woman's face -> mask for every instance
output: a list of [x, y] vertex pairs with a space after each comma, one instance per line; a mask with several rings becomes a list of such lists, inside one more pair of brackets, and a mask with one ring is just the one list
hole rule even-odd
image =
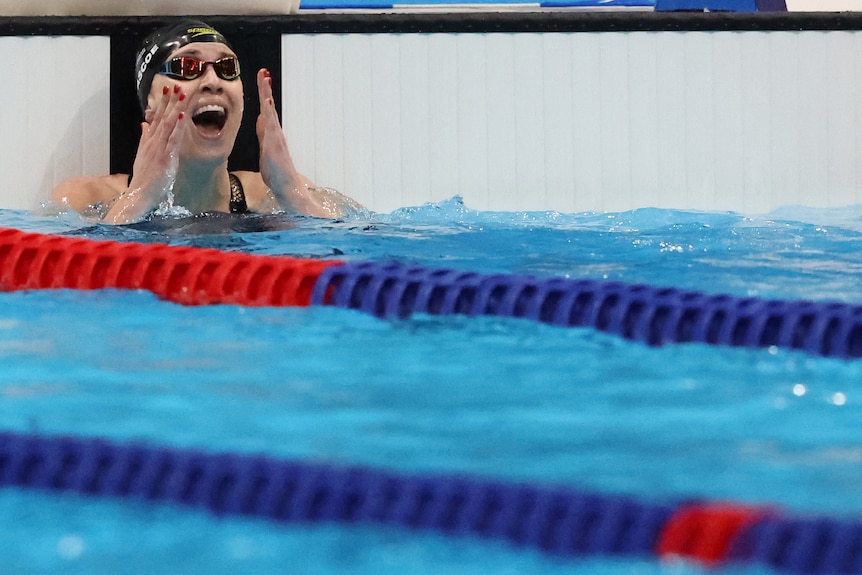
[[[202, 75], [192, 80], [178, 79], [157, 73], [151, 87], [145, 119], [152, 122], [153, 111], [166, 86], [171, 90], [178, 84], [188, 102], [186, 117], [190, 119], [181, 148], [180, 157], [207, 159], [227, 159], [234, 145], [241, 122], [244, 104], [242, 83], [240, 79], [226, 80], [217, 75], [212, 64], [206, 66]], [[170, 55], [168, 61], [181, 56], [186, 56], [213, 63], [222, 58], [235, 55], [225, 44], [210, 42], [201, 42], [187, 44]]]

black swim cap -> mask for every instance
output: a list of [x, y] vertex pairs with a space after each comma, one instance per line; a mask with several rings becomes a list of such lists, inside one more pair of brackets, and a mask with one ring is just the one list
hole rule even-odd
[[146, 111], [148, 95], [154, 78], [162, 64], [167, 60], [168, 56], [183, 46], [195, 42], [217, 42], [230, 46], [225, 37], [206, 23], [194, 20], [183, 20], [177, 23], [168, 25], [155, 31], [146, 38], [141, 49], [137, 54], [135, 68], [137, 92], [141, 109]]

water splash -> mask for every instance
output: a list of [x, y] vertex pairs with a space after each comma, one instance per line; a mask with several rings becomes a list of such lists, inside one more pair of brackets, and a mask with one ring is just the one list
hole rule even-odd
[[164, 217], [181, 218], [190, 217], [194, 215], [186, 208], [178, 205], [174, 206], [174, 195], [171, 189], [167, 189], [164, 200], [160, 203], [158, 207], [153, 213], [154, 216]]

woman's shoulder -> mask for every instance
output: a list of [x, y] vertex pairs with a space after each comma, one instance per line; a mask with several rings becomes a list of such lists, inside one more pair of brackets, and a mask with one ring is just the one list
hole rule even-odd
[[113, 174], [104, 176], [88, 177], [75, 177], [64, 180], [52, 192], [51, 197], [52, 201], [66, 205], [79, 212], [91, 206], [113, 203], [120, 194], [128, 188], [129, 174]]

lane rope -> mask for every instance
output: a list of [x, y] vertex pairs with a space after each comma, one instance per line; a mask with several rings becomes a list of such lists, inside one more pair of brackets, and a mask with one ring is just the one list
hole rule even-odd
[[405, 318], [414, 313], [488, 315], [522, 318], [565, 327], [588, 327], [653, 346], [689, 342], [738, 347], [775, 347], [801, 350], [813, 355], [848, 359], [862, 357], [862, 306], [838, 302], [790, 301], [738, 297], [669, 288], [585, 279], [541, 278], [519, 275], [488, 274], [407, 265], [396, 262], [348, 262], [246, 254], [202, 248], [89, 240], [0, 228], [0, 291], [63, 288], [84, 289], [117, 288], [149, 290], [163, 299], [186, 305], [229, 304], [256, 306], [330, 305], [358, 310], [385, 318]]
[[603, 494], [564, 487], [505, 482], [461, 475], [406, 474], [366, 467], [346, 467], [263, 456], [121, 443], [104, 439], [27, 434], [0, 432], [0, 486], [171, 504], [197, 509], [221, 516], [250, 516], [285, 524], [308, 523], [372, 524], [432, 532], [455, 537], [474, 537], [495, 540], [565, 558], [596, 556], [683, 558], [715, 566], [743, 563], [759, 564], [794, 573], [862, 573], [862, 522], [818, 517], [787, 517], [773, 509], [719, 502], [645, 503], [628, 496]]

